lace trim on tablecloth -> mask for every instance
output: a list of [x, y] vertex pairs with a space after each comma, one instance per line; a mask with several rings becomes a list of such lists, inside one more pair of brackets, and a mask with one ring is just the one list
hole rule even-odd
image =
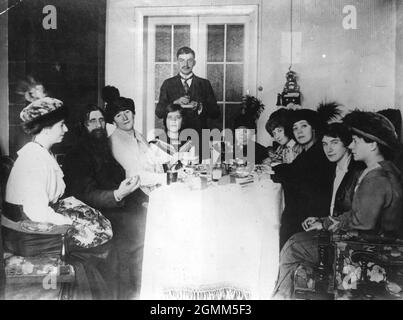
[[172, 300], [244, 300], [251, 299], [251, 294], [249, 290], [240, 288], [233, 286], [221, 285], [219, 286], [212, 286], [193, 288], [167, 288], [163, 290], [164, 298]]

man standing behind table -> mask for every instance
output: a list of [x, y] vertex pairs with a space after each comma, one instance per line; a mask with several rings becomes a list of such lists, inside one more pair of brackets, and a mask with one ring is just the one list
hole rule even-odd
[[209, 80], [196, 76], [193, 72], [193, 68], [196, 64], [195, 53], [190, 47], [182, 47], [177, 52], [177, 59], [179, 74], [164, 81], [161, 87], [160, 92], [159, 101], [156, 108], [155, 113], [158, 118], [163, 119], [166, 117], [166, 109], [169, 104], [180, 104], [184, 109], [186, 128], [190, 128], [194, 129], [200, 134], [202, 129], [207, 128], [207, 118], [215, 119], [220, 116], [220, 111], [211, 85]]
[[99, 210], [111, 221], [114, 235], [113, 239], [118, 258], [119, 288], [118, 299], [125, 299], [136, 298], [140, 289], [143, 235], [145, 210], [141, 203], [142, 199], [138, 195], [140, 191], [139, 186], [140, 182], [138, 177], [125, 179], [125, 171], [113, 157], [110, 148], [105, 127], [105, 120], [103, 110], [95, 105], [88, 105], [83, 112], [80, 123], [82, 134], [78, 143], [66, 156], [63, 168], [66, 182], [66, 194], [74, 196]]

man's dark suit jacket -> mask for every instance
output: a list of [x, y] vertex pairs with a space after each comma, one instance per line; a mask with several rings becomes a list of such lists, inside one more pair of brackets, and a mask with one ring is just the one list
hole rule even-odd
[[133, 216], [140, 216], [144, 213], [138, 212], [142, 202], [148, 201], [148, 197], [139, 189], [134, 192], [118, 203], [114, 196], [113, 191], [118, 189], [121, 181], [125, 179], [125, 171], [113, 157], [111, 153], [105, 154], [100, 154], [95, 151], [88, 139], [82, 138], [74, 148], [66, 155], [63, 168], [66, 185], [65, 195], [75, 197], [87, 204], [99, 210], [111, 221], [114, 233], [114, 238], [122, 238], [134, 236], [136, 228], [140, 228], [138, 221], [134, 221], [137, 225], [130, 230], [127, 229], [128, 221], [133, 220]]
[[[185, 109], [185, 116], [183, 128], [192, 128], [198, 131], [204, 128], [207, 128], [207, 118], [211, 118], [214, 119], [220, 117], [220, 111], [211, 85], [209, 80], [198, 77], [194, 75], [191, 84], [189, 93], [190, 97], [190, 101], [195, 101], [200, 102], [204, 105], [200, 115], [191, 109]], [[156, 116], [162, 119], [166, 117], [166, 107], [179, 98], [186, 95], [181, 79], [179, 74], [164, 81], [161, 87], [159, 99], [155, 112]]]
[[[87, 204], [101, 211], [101, 213], [109, 219], [112, 224], [113, 238], [119, 261], [119, 299], [128, 299], [131, 295], [140, 293], [142, 257], [142, 250], [144, 243], [146, 216], [146, 210], [141, 204], [148, 201], [148, 196], [138, 189], [118, 203], [113, 194], [113, 190], [118, 189], [121, 181], [125, 179], [125, 171], [113, 157], [111, 153], [97, 153], [89, 140], [83, 137], [73, 149], [67, 153], [63, 166], [64, 178], [66, 185], [65, 196], [73, 196]], [[129, 275], [126, 270], [132, 270]]]

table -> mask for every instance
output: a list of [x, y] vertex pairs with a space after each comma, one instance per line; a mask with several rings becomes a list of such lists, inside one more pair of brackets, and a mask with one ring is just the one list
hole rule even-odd
[[270, 299], [278, 271], [279, 241], [278, 237], [281, 208], [281, 186], [272, 182], [268, 177], [245, 187], [236, 184], [214, 185], [202, 190], [190, 190], [185, 183], [176, 183], [156, 189], [150, 194], [147, 218], [142, 275], [141, 299]]

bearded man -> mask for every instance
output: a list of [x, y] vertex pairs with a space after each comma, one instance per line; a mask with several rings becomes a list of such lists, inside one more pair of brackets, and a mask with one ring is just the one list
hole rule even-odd
[[73, 196], [99, 210], [111, 221], [114, 235], [113, 240], [116, 249], [118, 264], [117, 274], [118, 289], [117, 299], [134, 299], [138, 297], [140, 291], [141, 271], [144, 238], [142, 221], [146, 210], [143, 204], [144, 196], [139, 188], [140, 182], [139, 177], [135, 176], [125, 179], [125, 171], [113, 157], [108, 141], [103, 110], [95, 105], [88, 105], [82, 114], [80, 121], [81, 137], [76, 146], [66, 155], [63, 167], [66, 185], [66, 194]]

